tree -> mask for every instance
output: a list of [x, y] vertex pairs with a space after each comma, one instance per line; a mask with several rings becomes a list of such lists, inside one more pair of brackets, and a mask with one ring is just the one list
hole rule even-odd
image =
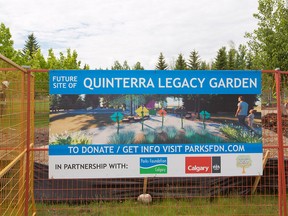
[[[249, 39], [248, 44], [253, 56], [252, 62], [253, 68], [262, 69], [272, 69], [279, 68], [283, 71], [288, 71], [288, 9], [284, 0], [258, 0], [258, 13], [253, 15], [258, 21], [258, 28], [251, 33], [246, 33], [246, 37]], [[263, 91], [268, 90], [270, 95], [275, 91], [275, 81], [272, 74], [266, 74], [262, 75], [262, 87]], [[286, 89], [288, 80], [287, 76], [283, 76], [281, 87]]]
[[[190, 54], [188, 62], [188, 69], [193, 70], [199, 70], [201, 67], [201, 62], [200, 57], [197, 51], [194, 49]], [[202, 66], [206, 67], [203, 65], [202, 65]]]
[[137, 62], [133, 67], [132, 69], [135, 70], [144, 70], [144, 68], [141, 64], [140, 62]]
[[287, 52], [288, 48], [288, 10], [285, 6], [284, 0], [258, 0], [258, 13], [253, 15], [258, 21], [258, 28], [251, 33], [246, 33], [246, 37], [249, 39], [248, 45], [252, 52], [253, 52], [254, 58], [253, 64], [260, 69], [272, 69], [279, 68], [282, 70], [288, 70], [288, 56]]
[[203, 70], [209, 70], [210, 68], [209, 64], [207, 63], [205, 62], [207, 61], [200, 61], [200, 68], [198, 69]]
[[29, 36], [28, 34], [28, 38], [25, 42], [25, 43], [24, 47], [22, 51], [24, 55], [27, 54], [29, 55], [32, 60], [33, 58], [34, 53], [36, 53], [39, 48], [40, 50], [40, 46], [39, 46], [37, 41], [36, 38], [32, 32]]
[[176, 62], [175, 66], [175, 70], [186, 70], [187, 68], [186, 62], [185, 59], [184, 59], [182, 54], [179, 54], [177, 59]]
[[247, 69], [247, 47], [244, 45], [240, 44], [236, 55], [236, 69], [241, 70]]
[[70, 48], [67, 49], [67, 53], [66, 57], [61, 51], [60, 54], [60, 59], [58, 60], [60, 64], [60, 68], [63, 69], [80, 69], [81, 61], [79, 61], [77, 60], [78, 56], [77, 52], [74, 49], [72, 53]]
[[86, 94], [84, 98], [84, 101], [86, 108], [89, 107], [97, 108], [100, 104], [100, 99], [99, 95], [93, 95], [95, 94], [89, 95], [91, 94]]
[[14, 56], [18, 53], [13, 49], [14, 41], [10, 38], [12, 38], [12, 36], [10, 32], [10, 29], [6, 27], [2, 22], [0, 25], [0, 53], [6, 57], [13, 60], [16, 56]]
[[114, 63], [114, 64], [111, 68], [111, 70], [123, 70], [123, 68], [119, 61], [117, 59]]
[[168, 68], [168, 66], [166, 62], [165, 63], [165, 59], [163, 53], [161, 52], [159, 56], [158, 61], [156, 66], [156, 70], [167, 70]]
[[235, 48], [230, 48], [230, 50], [228, 52], [228, 69], [230, 70], [234, 70], [236, 65], [236, 52]]
[[215, 65], [215, 69], [220, 70], [227, 70], [228, 68], [228, 63], [227, 56], [226, 47], [223, 47], [218, 50], [214, 65]]
[[125, 70], [130, 70], [130, 66], [129, 66], [127, 61], [125, 60], [122, 67], [124, 71]]

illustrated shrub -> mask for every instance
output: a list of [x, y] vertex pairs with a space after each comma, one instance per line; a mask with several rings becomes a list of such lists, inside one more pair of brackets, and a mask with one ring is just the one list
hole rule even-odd
[[227, 135], [226, 136], [229, 140], [229, 142], [235, 142], [252, 143], [257, 143], [261, 142], [262, 138], [262, 135], [254, 132], [249, 131], [240, 126], [236, 126], [236, 125], [231, 124], [229, 125], [225, 125], [220, 128], [220, 130], [223, 134]]
[[115, 133], [109, 138], [108, 144], [132, 144], [134, 143], [135, 133], [132, 131], [128, 131], [124, 132], [120, 132], [119, 134]]
[[57, 134], [50, 140], [54, 140], [49, 144], [56, 145], [64, 145], [69, 144], [73, 145], [80, 144], [90, 144], [92, 143], [92, 139], [91, 137], [80, 132], [76, 133], [70, 133], [66, 132], [61, 134]]

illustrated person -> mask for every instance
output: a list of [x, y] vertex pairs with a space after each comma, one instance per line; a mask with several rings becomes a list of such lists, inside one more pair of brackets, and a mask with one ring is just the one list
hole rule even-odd
[[287, 102], [282, 105], [281, 106], [282, 115], [285, 116], [287, 116], [288, 114], [288, 103]]
[[238, 119], [238, 121], [240, 125], [245, 127], [250, 130], [249, 126], [246, 124], [245, 120], [247, 116], [248, 112], [248, 102], [247, 104], [244, 100], [244, 97], [243, 96], [239, 96], [238, 99], [237, 109], [235, 114], [235, 117], [239, 118]]
[[247, 116], [248, 124], [249, 127], [254, 130], [253, 123], [254, 125], [254, 121], [256, 110], [252, 109], [249, 110], [249, 115]]
[[9, 82], [7, 81], [2, 81], [0, 89], [0, 117], [2, 118], [3, 113], [4, 115], [4, 111], [6, 104], [6, 89], [8, 88], [9, 84]]

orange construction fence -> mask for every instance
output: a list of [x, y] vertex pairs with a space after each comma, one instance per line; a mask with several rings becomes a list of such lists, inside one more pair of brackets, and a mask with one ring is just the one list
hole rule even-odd
[[[17, 65], [0, 55], [0, 80], [9, 81], [9, 87], [6, 91], [6, 105], [1, 118], [0, 133], [0, 215], [62, 215], [200, 215], [287, 215], [288, 142], [288, 116], [283, 113], [284, 100], [288, 98], [288, 84], [281, 81], [287, 80], [288, 72], [274, 71], [262, 71], [263, 76], [269, 74], [275, 81], [276, 87], [262, 94], [262, 131], [264, 152], [263, 156], [264, 176], [246, 177], [156, 178], [142, 179], [138, 178], [116, 179], [48, 179], [49, 117], [50, 109], [49, 105], [48, 70], [35, 70], [25, 69]], [[136, 202], [138, 195], [146, 192], [152, 195], [153, 203], [149, 205], [142, 205]], [[35, 79], [34, 77], [40, 74], [43, 79]]]

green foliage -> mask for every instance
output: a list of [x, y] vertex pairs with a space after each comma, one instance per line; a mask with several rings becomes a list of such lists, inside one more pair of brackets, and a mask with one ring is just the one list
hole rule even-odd
[[14, 41], [10, 38], [12, 38], [12, 36], [10, 32], [10, 29], [5, 26], [4, 23], [1, 23], [0, 26], [0, 53], [6, 57], [13, 60], [16, 57], [14, 56], [18, 53], [13, 49]]
[[162, 52], [161, 52], [159, 56], [157, 66], [156, 64], [156, 69], [159, 70], [167, 70], [168, 68], [168, 66], [166, 62], [165, 63], [165, 58]]
[[200, 57], [198, 52], [194, 49], [190, 54], [188, 62], [188, 68], [189, 70], [193, 70], [206, 69], [206, 65], [205, 64], [204, 66], [205, 62], [201, 62]]
[[38, 44], [36, 37], [35, 38], [34, 33], [30, 33], [32, 34], [28, 35], [28, 39], [25, 42], [24, 47], [22, 51], [24, 55], [27, 54], [29, 55], [30, 59], [33, 59], [34, 56], [32, 55], [37, 52], [40, 47]]
[[228, 60], [227, 56], [226, 47], [223, 47], [218, 50], [214, 65], [215, 69], [220, 70], [227, 70], [228, 68]]
[[187, 65], [185, 60], [182, 54], [179, 54], [177, 59], [176, 62], [175, 66], [175, 70], [185, 70], [187, 69]]
[[133, 67], [132, 69], [135, 70], [144, 70], [144, 68], [141, 64], [140, 62], [137, 62]]
[[220, 129], [221, 132], [227, 136], [229, 140], [227, 141], [231, 142], [250, 143], [257, 143], [261, 142], [261, 135], [254, 133], [256, 132], [251, 132], [244, 129], [240, 126], [239, 126], [231, 124], [229, 125], [223, 125]]
[[115, 133], [111, 136], [110, 137], [108, 143], [109, 144], [132, 144], [134, 143], [135, 133], [132, 131], [128, 131], [124, 132], [120, 132], [119, 134]]
[[53, 140], [50, 144], [55, 145], [65, 145], [69, 144], [73, 145], [80, 144], [92, 144], [92, 138], [87, 135], [80, 132], [79, 133], [75, 133], [71, 134], [67, 132], [66, 132], [62, 134], [57, 134], [53, 137], [50, 139]]
[[258, 28], [251, 33], [246, 33], [246, 37], [249, 39], [248, 46], [252, 51], [254, 56], [253, 63], [256, 68], [267, 69], [272, 69], [279, 68], [282, 70], [288, 70], [288, 57], [287, 53], [288, 47], [288, 11], [285, 7], [285, 0], [258, 0], [259, 5], [258, 8], [258, 13], [255, 13], [254, 16], [258, 21]]

